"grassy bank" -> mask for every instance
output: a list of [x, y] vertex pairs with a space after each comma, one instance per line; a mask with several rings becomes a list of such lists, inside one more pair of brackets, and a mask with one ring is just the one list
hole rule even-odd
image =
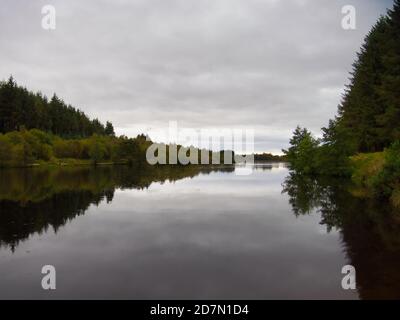
[[5, 166], [1, 166], [0, 168], [33, 168], [38, 167], [42, 168], [61, 167], [69, 167], [90, 166], [108, 166], [121, 165], [136, 164], [132, 162], [127, 160], [117, 160], [119, 161], [106, 160], [95, 162], [90, 159], [84, 159], [64, 158], [58, 159], [60, 158], [53, 158], [48, 160], [36, 160], [36, 161], [24, 164], [22, 163], [10, 163]]
[[398, 144], [382, 152], [370, 153], [361, 153], [351, 157], [350, 159], [352, 175], [351, 178], [355, 186], [351, 191], [355, 196], [364, 197], [387, 198], [396, 208], [400, 208], [400, 158], [399, 156], [400, 144]]
[[129, 163], [128, 160], [110, 161], [112, 160], [97, 162], [96, 164], [91, 160], [67, 158], [61, 159], [54, 158], [48, 161], [42, 161], [44, 160], [37, 161], [29, 165], [28, 167], [38, 167], [36, 166], [45, 167], [49, 167], [72, 166], [91, 166], [98, 165], [96, 166], [122, 165], [126, 165]]
[[153, 143], [147, 140], [143, 135], [133, 138], [98, 135], [93, 135], [89, 137], [69, 139], [36, 129], [26, 130], [23, 127], [21, 130], [8, 132], [4, 134], [0, 134], [0, 167], [28, 167], [34, 165], [77, 165], [100, 164], [109, 164], [129, 161], [130, 162], [145, 161], [146, 149]]

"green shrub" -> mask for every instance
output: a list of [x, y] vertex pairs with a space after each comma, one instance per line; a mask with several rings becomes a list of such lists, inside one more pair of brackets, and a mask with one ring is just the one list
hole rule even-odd
[[11, 144], [5, 136], [1, 135], [0, 136], [0, 167], [6, 166], [11, 159], [11, 152], [12, 146]]
[[351, 157], [352, 181], [357, 185], [363, 187], [369, 188], [373, 188], [375, 183], [378, 176], [382, 170], [385, 164], [385, 152], [378, 152], [376, 153], [361, 153]]
[[383, 168], [377, 176], [374, 182], [374, 187], [377, 193], [388, 197], [395, 196], [393, 193], [400, 188], [400, 141], [395, 141], [389, 148], [385, 150], [385, 163]]
[[93, 136], [90, 140], [89, 151], [89, 155], [94, 164], [96, 164], [100, 161], [104, 159], [106, 154], [106, 149], [104, 144], [97, 136]]
[[31, 164], [34, 160], [34, 159], [31, 146], [28, 143], [24, 142], [23, 143], [15, 145], [12, 149], [12, 164], [16, 166], [25, 166]]

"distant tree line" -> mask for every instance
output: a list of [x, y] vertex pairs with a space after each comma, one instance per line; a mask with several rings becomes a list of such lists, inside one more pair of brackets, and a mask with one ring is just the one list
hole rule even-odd
[[65, 103], [54, 94], [50, 101], [40, 93], [34, 93], [18, 85], [11, 76], [7, 81], [0, 82], [0, 167], [26, 166], [41, 162], [64, 163], [66, 159], [89, 160], [95, 164], [104, 161], [122, 161], [127, 163], [144, 162], [147, 147], [152, 143], [146, 136], [140, 135], [135, 138], [129, 138], [125, 136], [115, 137], [113, 125], [108, 121], [105, 126], [96, 119], [92, 120], [83, 112]]
[[62, 164], [64, 159], [89, 160], [93, 163], [97, 164], [102, 161], [108, 161], [117, 162], [122, 161], [128, 163], [143, 163], [145, 160], [146, 150], [152, 142], [147, 140], [146, 136], [140, 135], [135, 138], [128, 138], [124, 136], [119, 137], [95, 134], [89, 137], [78, 139], [65, 139], [53, 134], [36, 129], [27, 130], [22, 128], [22, 130], [9, 132], [5, 134], [0, 134], [0, 167], [10, 167], [27, 166], [41, 161]]
[[254, 161], [257, 162], [265, 162], [269, 161], [273, 162], [286, 161], [286, 156], [282, 155], [274, 155], [270, 153], [264, 153], [260, 154], [254, 154]]
[[115, 134], [113, 126], [109, 121], [104, 126], [98, 119], [90, 120], [86, 114], [70, 105], [65, 104], [55, 93], [50, 100], [45, 96], [40, 93], [34, 93], [29, 91], [25, 88], [17, 85], [12, 76], [8, 80], [0, 82], [0, 133], [5, 133], [18, 130], [21, 128], [31, 129], [35, 128], [47, 132], [66, 138], [79, 138], [88, 137], [94, 134], [111, 136]]
[[[57, 164], [86, 164], [88, 159], [93, 165], [102, 162], [116, 162], [134, 164], [146, 162], [146, 152], [153, 143], [146, 135], [139, 135], [135, 138], [129, 138], [125, 136], [116, 137], [111, 123], [107, 122], [105, 126], [96, 119], [91, 120], [81, 111], [65, 103], [54, 94], [50, 101], [40, 93], [33, 93], [15, 83], [11, 76], [7, 81], [0, 82], [0, 167], [20, 167], [36, 165], [42, 162]], [[187, 158], [201, 164], [202, 151], [208, 156], [210, 165], [215, 156], [219, 163], [224, 163], [226, 154], [230, 156], [233, 162], [235, 157], [233, 151], [225, 150], [214, 152], [207, 150], [200, 150], [192, 146], [156, 144], [161, 150], [165, 150], [167, 160], [171, 151], [182, 154]]]

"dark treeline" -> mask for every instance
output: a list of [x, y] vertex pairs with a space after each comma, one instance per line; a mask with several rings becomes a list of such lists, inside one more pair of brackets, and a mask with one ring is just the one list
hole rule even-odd
[[254, 154], [254, 161], [257, 162], [273, 162], [286, 161], [286, 156], [274, 155], [270, 153], [263, 153], [261, 154]]
[[343, 176], [351, 176], [354, 172], [354, 164], [351, 157], [359, 153], [366, 153], [383, 152], [380, 156], [384, 161], [383, 169], [376, 174], [375, 188], [376, 194], [392, 195], [393, 191], [400, 186], [400, 161], [396, 161], [400, 156], [400, 91], [400, 0], [395, 0], [393, 8], [380, 18], [366, 37], [354, 63], [349, 84], [346, 88], [335, 118], [329, 121], [329, 125], [322, 129], [322, 139], [317, 139], [305, 128], [297, 127], [291, 140], [289, 150], [283, 150], [291, 164], [292, 169], [299, 173], [308, 174]]
[[111, 123], [107, 122], [104, 126], [98, 119], [90, 120], [86, 114], [70, 105], [66, 104], [54, 94], [50, 100], [45, 96], [40, 93], [34, 93], [29, 91], [25, 88], [17, 85], [11, 76], [7, 81], [0, 82], [0, 133], [4, 133], [18, 130], [22, 127], [29, 129], [35, 128], [47, 132], [67, 138], [80, 138], [90, 136], [94, 134], [103, 135], [114, 135], [114, 129]]
[[387, 15], [380, 18], [369, 33], [358, 55], [358, 59], [353, 65], [353, 69], [351, 81], [347, 88], [338, 112], [338, 117], [331, 125], [326, 132], [329, 137], [329, 129], [345, 135], [350, 152], [372, 152], [381, 151], [388, 147], [395, 141], [400, 139], [400, 17], [400, 1], [396, 0], [393, 10], [389, 11]]

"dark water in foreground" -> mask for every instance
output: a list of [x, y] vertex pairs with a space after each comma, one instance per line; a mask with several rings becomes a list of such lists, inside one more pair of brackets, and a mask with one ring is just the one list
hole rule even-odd
[[[354, 198], [346, 191], [347, 187], [340, 181], [317, 181], [290, 175], [284, 164], [257, 166], [250, 176], [236, 176], [233, 167], [213, 171], [196, 168], [131, 169], [127, 167], [77, 168], [46, 170], [36, 169], [0, 171], [0, 298], [57, 298], [198, 299], [290, 299], [294, 298], [345, 299], [400, 298], [400, 221], [390, 216], [390, 210], [382, 205]], [[43, 291], [41, 267], [49, 264], [55, 266], [57, 274], [57, 290]], [[347, 264], [355, 265], [357, 273], [357, 290], [343, 290], [341, 268]]]

